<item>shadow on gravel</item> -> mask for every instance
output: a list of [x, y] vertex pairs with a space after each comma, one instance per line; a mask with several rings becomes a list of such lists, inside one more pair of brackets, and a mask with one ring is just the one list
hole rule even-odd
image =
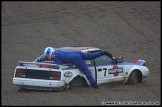
[[29, 89], [19, 89], [17, 90], [18, 94], [20, 92], [48, 92], [46, 93], [51, 92], [63, 92], [59, 90], [41, 90]]

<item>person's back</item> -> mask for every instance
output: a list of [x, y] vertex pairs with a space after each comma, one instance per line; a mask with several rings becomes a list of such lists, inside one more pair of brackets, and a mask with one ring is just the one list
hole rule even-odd
[[56, 61], [55, 62], [58, 64], [69, 63], [75, 62], [73, 61], [77, 59], [74, 58], [82, 53], [80, 51], [70, 52], [65, 51], [55, 50], [55, 51], [52, 55], [52, 59]]

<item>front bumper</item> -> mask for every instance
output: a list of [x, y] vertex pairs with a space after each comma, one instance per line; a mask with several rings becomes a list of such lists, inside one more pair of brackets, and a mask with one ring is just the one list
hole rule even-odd
[[13, 84], [18, 86], [22, 88], [29, 89], [44, 90], [64, 90], [62, 89], [66, 88], [66, 86], [65, 81], [57, 80], [45, 80], [35, 79], [21, 78], [13, 78]]
[[148, 70], [147, 72], [143, 72], [143, 79], [149, 76], [150, 74], [150, 72]]

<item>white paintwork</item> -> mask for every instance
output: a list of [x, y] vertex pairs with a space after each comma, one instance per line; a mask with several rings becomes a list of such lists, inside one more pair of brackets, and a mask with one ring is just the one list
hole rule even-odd
[[[22, 78], [18, 78], [14, 76], [13, 80], [13, 84], [16, 85], [22, 86], [24, 85], [33, 86], [50, 87], [54, 87], [58, 88], [61, 87], [65, 87], [66, 84], [70, 84], [68, 83], [74, 79], [72, 78], [74, 78], [79, 75], [79, 76], [84, 78], [87, 82], [88, 85], [90, 85], [90, 84], [86, 77], [79, 69], [74, 66], [73, 67], [53, 64], [48, 64], [50, 65], [54, 65], [59, 66], [59, 69], [47, 68], [40, 68], [37, 66], [31, 64], [40, 64], [49, 65], [46, 63], [38, 63], [34, 61], [33, 62], [29, 62], [19, 61], [21, 63], [30, 64], [27, 66], [18, 66], [15, 68], [15, 72], [17, 68], [28, 69], [45, 70], [53, 71], [57, 71], [61, 72], [61, 79], [60, 81], [56, 80], [46, 80], [32, 79]], [[137, 69], [141, 71], [142, 73], [142, 77], [144, 78], [148, 76], [149, 75], [149, 71], [147, 67], [135, 64], [125, 63], [121, 64], [120, 62], [120, 64], [116, 64], [119, 68], [122, 67], [123, 72], [119, 73], [118, 76], [114, 76], [114, 74], [110, 74], [107, 72], [113, 71], [110, 69], [112, 69], [114, 65], [102, 65], [96, 66], [97, 72], [97, 83], [100, 84], [108, 82], [124, 80], [128, 79], [128, 78], [133, 70]], [[95, 70], [94, 66], [90, 65], [92, 66], [88, 66], [94, 78], [95, 78]], [[100, 50], [99, 48], [91, 48], [93, 49], [81, 50], [84, 52]], [[67, 77], [64, 76], [65, 71], [66, 72], [71, 72], [69, 78], [66, 74]], [[92, 62], [90, 61], [86, 61], [87, 64], [89, 64]], [[100, 72], [99, 70], [100, 68]], [[14, 74], [15, 76], [15, 73]]]

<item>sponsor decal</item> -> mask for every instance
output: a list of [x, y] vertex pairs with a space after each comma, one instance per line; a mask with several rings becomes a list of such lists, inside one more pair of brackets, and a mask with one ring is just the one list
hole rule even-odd
[[73, 76], [72, 72], [68, 71], [67, 70], [64, 74], [64, 77], [69, 78]]
[[115, 77], [119, 75], [118, 74], [123, 72], [123, 67], [119, 67], [116, 65], [114, 65], [112, 69], [108, 69], [108, 73], [111, 74], [113, 74]]

